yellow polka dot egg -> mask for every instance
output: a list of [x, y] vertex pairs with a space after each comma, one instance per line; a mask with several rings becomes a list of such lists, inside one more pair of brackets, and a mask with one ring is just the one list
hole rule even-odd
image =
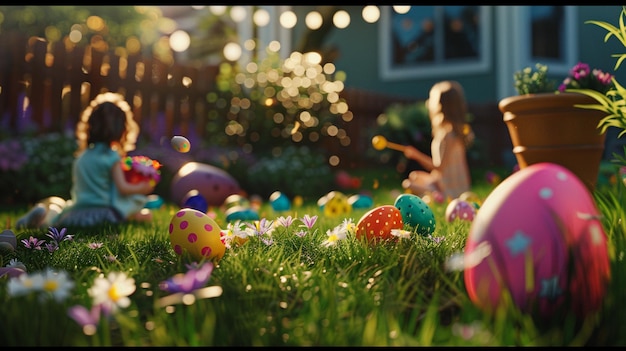
[[206, 214], [197, 210], [189, 208], [183, 208], [176, 213], [170, 221], [169, 230], [171, 245], [177, 255], [182, 255], [186, 250], [195, 260], [210, 259], [208, 260], [218, 261], [223, 257], [226, 248], [221, 239], [221, 230], [218, 224], [210, 217]]

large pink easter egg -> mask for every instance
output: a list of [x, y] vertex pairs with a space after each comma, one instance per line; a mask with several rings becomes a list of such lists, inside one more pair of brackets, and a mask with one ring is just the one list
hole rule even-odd
[[183, 200], [188, 192], [195, 189], [206, 201], [208, 205], [218, 207], [222, 205], [227, 197], [233, 194], [239, 194], [241, 191], [239, 184], [229, 173], [217, 167], [206, 164], [194, 162], [189, 162], [179, 169], [173, 178], [170, 185], [172, 201], [182, 207], [184, 206]]
[[189, 208], [183, 208], [176, 213], [170, 221], [169, 230], [171, 245], [177, 255], [182, 255], [186, 250], [194, 259], [199, 261], [205, 258], [211, 260], [218, 261], [223, 257], [226, 248], [224, 244], [221, 240], [221, 229], [217, 223], [210, 217], [206, 214], [197, 210]]
[[390, 205], [384, 205], [373, 208], [362, 216], [357, 223], [356, 235], [357, 239], [365, 239], [371, 243], [375, 243], [383, 240], [396, 239], [391, 233], [391, 229], [403, 229], [404, 225], [401, 212], [397, 207]]
[[[486, 198], [471, 224], [464, 255], [466, 265], [464, 275], [467, 292], [474, 304], [485, 310], [492, 312], [502, 304], [504, 294], [509, 294], [514, 304], [522, 311], [543, 316], [553, 315], [559, 308], [571, 309], [580, 317], [600, 308], [610, 277], [610, 270], [606, 239], [593, 198], [583, 183], [565, 167], [550, 163], [539, 163], [519, 170], [501, 182]], [[572, 305], [563, 306], [566, 301]]]

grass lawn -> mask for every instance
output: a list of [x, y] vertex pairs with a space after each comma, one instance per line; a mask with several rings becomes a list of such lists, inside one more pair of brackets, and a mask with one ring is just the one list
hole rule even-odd
[[[467, 221], [446, 222], [444, 215], [446, 204], [431, 203], [437, 226], [432, 236], [417, 235], [378, 245], [366, 245], [351, 235], [331, 246], [324, 246], [327, 232], [347, 219], [357, 222], [368, 209], [353, 209], [350, 213], [335, 217], [326, 216], [315, 202], [309, 201], [283, 212], [275, 212], [266, 200], [258, 211], [260, 218], [276, 222], [278, 217], [293, 216], [293, 225], [274, 227], [270, 243], [253, 236], [244, 243], [228, 248], [222, 258], [215, 263], [208, 282], [189, 294], [168, 292], [160, 289], [160, 283], [187, 270], [195, 261], [188, 253], [178, 256], [171, 247], [168, 231], [169, 224], [179, 207], [168, 202], [156, 211], [153, 222], [91, 228], [66, 228], [73, 240], [61, 241], [57, 250], [32, 250], [20, 243], [31, 236], [51, 242], [46, 230], [14, 230], [18, 244], [15, 250], [0, 248], [0, 267], [6, 267], [13, 258], [24, 264], [29, 275], [50, 268], [67, 273], [67, 280], [74, 284], [66, 297], [55, 299], [43, 293], [9, 290], [10, 280], [6, 275], [0, 278], [0, 344], [6, 346], [104, 346], [495, 346], [613, 346], [626, 344], [626, 271], [624, 267], [626, 190], [621, 183], [600, 186], [594, 193], [608, 241], [611, 264], [611, 282], [601, 310], [582, 321], [566, 314], [553, 320], [532, 317], [509, 304], [493, 314], [484, 313], [470, 301], [464, 284], [463, 271], [444, 269], [450, 257], [463, 251], [472, 223]], [[106, 277], [110, 272], [123, 273], [134, 280], [134, 289], [129, 295], [129, 304], [107, 314], [85, 314], [83, 320], [94, 319], [84, 329], [67, 311], [78, 304], [90, 311], [93, 304], [89, 291], [100, 276]], [[400, 191], [400, 177], [392, 170], [369, 170], [356, 172], [376, 206], [393, 204]], [[29, 209], [26, 205], [0, 209], [0, 222], [10, 224]], [[484, 200], [494, 187], [475, 174], [473, 192]], [[219, 208], [213, 208], [220, 229], [226, 229], [225, 213]], [[319, 216], [311, 228], [300, 227], [304, 215]], [[122, 290], [109, 292], [109, 297], [124, 295]]]

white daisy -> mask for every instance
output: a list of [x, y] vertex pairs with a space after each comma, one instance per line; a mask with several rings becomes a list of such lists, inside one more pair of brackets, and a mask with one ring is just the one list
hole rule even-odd
[[[42, 276], [43, 278], [42, 291], [51, 295], [57, 302], [61, 302], [65, 300], [69, 295], [74, 286], [74, 282], [69, 279], [69, 275], [66, 271], [62, 271], [56, 272], [49, 268], [47, 268], [44, 272]], [[42, 298], [46, 296], [47, 295], [42, 295]]]
[[127, 274], [123, 272], [110, 272], [105, 278], [102, 274], [96, 278], [93, 285], [88, 291], [89, 295], [93, 298], [93, 304], [98, 305], [102, 304], [113, 312], [118, 308], [127, 308], [130, 304], [130, 299], [127, 297], [132, 294], [136, 290], [135, 280], [127, 276]]

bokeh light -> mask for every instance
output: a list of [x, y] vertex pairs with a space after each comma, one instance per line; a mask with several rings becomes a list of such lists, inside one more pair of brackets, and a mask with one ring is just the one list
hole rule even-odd
[[308, 29], [314, 30], [318, 29], [322, 26], [323, 22], [323, 18], [320, 13], [316, 11], [312, 11], [307, 14], [305, 18], [305, 23]]
[[294, 12], [290, 11], [286, 11], [281, 14], [279, 19], [280, 23], [284, 28], [289, 29], [293, 28], [296, 25], [297, 21], [297, 17]]
[[211, 13], [217, 16], [221, 16], [222, 15], [226, 12], [227, 8], [227, 6], [217, 5], [213, 5], [215, 6], [209, 6], [209, 9]]
[[177, 30], [170, 35], [169, 42], [170, 46], [174, 51], [178, 52], [182, 52], [188, 49], [190, 44], [190, 37], [188, 33], [182, 30]]
[[253, 20], [256, 25], [260, 27], [264, 27], [265, 26], [270, 22], [270, 16], [268, 11], [264, 9], [259, 9], [254, 12], [253, 16]]
[[230, 16], [233, 21], [237, 23], [239, 23], [243, 21], [247, 16], [247, 10], [242, 6], [233, 6], [230, 10]]
[[362, 12], [362, 16], [364, 20], [368, 23], [374, 23], [378, 21], [380, 17], [380, 10], [377, 6], [373, 5], [368, 5], [363, 8]]
[[396, 5], [391, 7], [393, 8], [393, 9], [396, 13], [401, 14], [405, 14], [409, 12], [411, 7], [412, 6], [404, 6]]
[[242, 50], [239, 44], [231, 42], [224, 46], [223, 53], [224, 57], [228, 60], [231, 61], [236, 61], [240, 58], [242, 54]]
[[347, 27], [350, 23], [350, 18], [349, 14], [345, 11], [341, 10], [336, 12], [333, 16], [333, 23], [337, 28], [342, 29]]

